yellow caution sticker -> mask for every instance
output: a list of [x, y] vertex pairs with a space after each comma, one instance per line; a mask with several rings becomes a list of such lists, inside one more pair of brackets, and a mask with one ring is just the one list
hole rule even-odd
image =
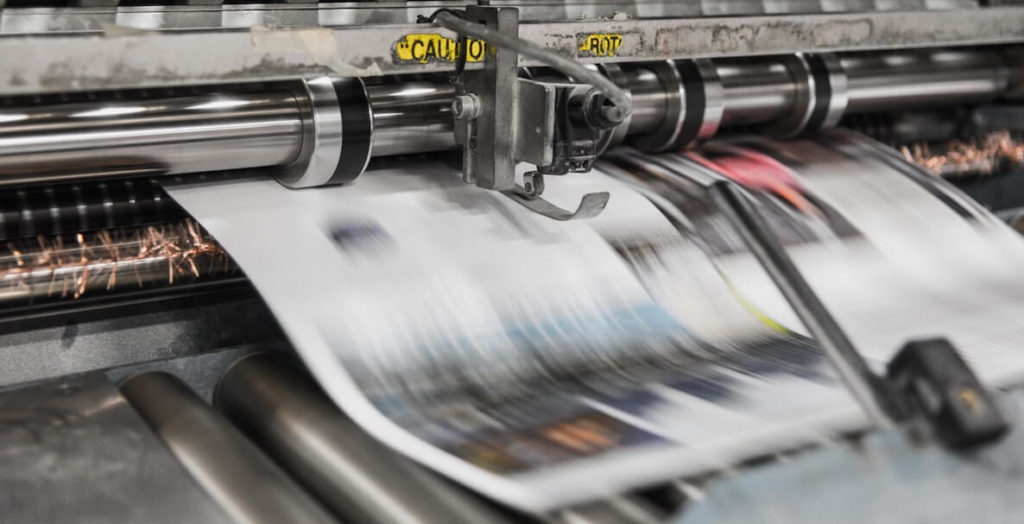
[[590, 56], [611, 57], [615, 56], [621, 44], [623, 39], [621, 34], [589, 34], [582, 37], [578, 47], [579, 51]]
[[[462, 53], [460, 41], [449, 38], [439, 34], [410, 34], [405, 36], [395, 44], [395, 57], [397, 61], [425, 63], [440, 61], [449, 62], [455, 62]], [[466, 62], [480, 62], [485, 59], [486, 51], [486, 44], [483, 40], [468, 39], [467, 44]]]

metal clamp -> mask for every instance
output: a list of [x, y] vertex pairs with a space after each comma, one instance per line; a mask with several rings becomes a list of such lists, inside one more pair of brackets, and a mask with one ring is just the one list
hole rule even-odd
[[[586, 194], [575, 211], [566, 210], [540, 198], [544, 188], [543, 176], [589, 171], [610, 128], [629, 119], [632, 101], [621, 87], [565, 58], [518, 38], [518, 9], [469, 5], [464, 14], [440, 13], [435, 20], [463, 36], [468, 34], [485, 39], [490, 49], [482, 70], [463, 72], [457, 79], [456, 96], [453, 105], [456, 141], [463, 149], [463, 179], [482, 188], [499, 191], [533, 211], [557, 220], [591, 217], [602, 211], [608, 200], [608, 193]], [[590, 77], [594, 85], [563, 82], [549, 82], [518, 77], [519, 51], [550, 59], [565, 75], [567, 69]], [[518, 161], [536, 165], [536, 171], [527, 175], [525, 186], [516, 186], [515, 166]], [[610, 107], [607, 101], [618, 101]]]

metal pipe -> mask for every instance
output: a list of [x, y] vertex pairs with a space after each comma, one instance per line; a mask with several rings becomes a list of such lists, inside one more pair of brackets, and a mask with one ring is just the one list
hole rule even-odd
[[[363, 86], [332, 80], [326, 83], [308, 80], [305, 90], [280, 87], [262, 93], [208, 94], [153, 100], [76, 103], [0, 110], [0, 184], [122, 174], [166, 174], [277, 166], [289, 173], [282, 180], [295, 187], [352, 180], [369, 157], [441, 150], [454, 147], [453, 124], [449, 104], [455, 88], [445, 82], [416, 81]], [[988, 101], [1009, 87], [1011, 73], [1002, 54], [992, 50], [906, 51], [841, 56], [835, 75], [846, 76], [847, 113], [919, 106]], [[724, 126], [768, 124], [815, 111], [799, 96], [812, 90], [782, 57], [715, 60], [712, 66], [720, 94], [720, 123]], [[635, 107], [627, 132], [635, 137], [670, 135], [679, 127], [691, 124], [679, 114], [692, 109], [677, 100], [682, 96], [678, 78], [668, 78], [656, 65], [639, 63], [622, 67]]]
[[952, 103], [965, 104], [989, 101], [1008, 88], [1010, 72], [1000, 55], [992, 51], [940, 51], [927, 53], [910, 52], [841, 56], [840, 63], [847, 76], [848, 101], [847, 114], [927, 106], [941, 106]]
[[366, 88], [373, 114], [373, 139], [372, 156], [385, 156], [452, 149], [455, 145], [454, 134], [454, 122], [451, 112], [451, 102], [456, 92], [452, 84], [423, 81], [368, 85]]
[[761, 124], [777, 120], [793, 110], [796, 97], [796, 87], [793, 79], [783, 64], [770, 59], [752, 60], [745, 59], [714, 62], [723, 88], [724, 108], [722, 116], [722, 125], [729, 126]]
[[220, 410], [325, 504], [340, 515], [351, 521], [386, 524], [449, 524], [487, 522], [501, 523], [509, 520], [468, 493], [437, 477], [380, 444], [340, 411], [316, 386], [312, 379], [299, 374], [282, 355], [259, 353], [244, 357], [233, 364], [220, 380], [215, 393], [214, 404]]
[[217, 503], [237, 522], [277, 524], [286, 522], [333, 523], [337, 521], [219, 413], [214, 410], [177, 378], [164, 372], [147, 372], [127, 379], [119, 386], [122, 393], [147, 423]]
[[667, 116], [668, 109], [664, 86], [655, 73], [641, 65], [640, 67], [632, 67], [623, 69], [629, 89], [633, 98], [633, 110], [628, 132], [631, 135], [642, 135], [655, 132]]
[[298, 99], [287, 90], [253, 94], [210, 94], [149, 100], [128, 100], [21, 107], [0, 111], [0, 183], [9, 184], [24, 181], [44, 181], [118, 174], [174, 174], [289, 164], [296, 160], [302, 146], [303, 124]]

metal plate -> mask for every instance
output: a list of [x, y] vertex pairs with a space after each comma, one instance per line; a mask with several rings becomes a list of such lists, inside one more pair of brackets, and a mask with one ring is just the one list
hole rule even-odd
[[[272, 28], [260, 25], [234, 31], [140, 31], [133, 29], [109, 30], [104, 33], [0, 36], [0, 56], [17, 57], [0, 65], [0, 95], [266, 80], [315, 75], [370, 76], [452, 70], [455, 64], [445, 61], [397, 61], [393, 47], [411, 33], [435, 33], [454, 38], [454, 34], [431, 26], [410, 24], [354, 27]], [[520, 36], [590, 63], [666, 59], [781, 54], [791, 53], [1015, 43], [1024, 41], [1024, 7], [995, 7], [975, 9], [703, 18], [600, 20], [522, 24]], [[578, 44], [590, 34], [620, 34], [621, 42], [613, 57], [583, 56]], [[532, 61], [520, 58], [520, 66], [540, 65]]]
[[78, 303], [63, 304], [65, 308], [47, 312], [47, 316], [32, 317], [15, 320], [0, 318], [0, 386], [38, 380], [149, 361], [169, 359], [233, 348], [260, 347], [276, 347], [283, 339], [283, 335], [267, 308], [250, 287], [246, 285], [228, 289], [201, 293], [194, 296], [170, 299], [154, 297], [152, 302], [125, 301], [74, 309]]

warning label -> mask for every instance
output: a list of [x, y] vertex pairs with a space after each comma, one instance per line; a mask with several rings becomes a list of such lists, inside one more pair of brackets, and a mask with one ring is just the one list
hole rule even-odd
[[[461, 42], [438, 34], [410, 34], [405, 36], [395, 44], [395, 57], [397, 61], [405, 62], [412, 61], [422, 63], [427, 63], [436, 61], [455, 62], [463, 52]], [[485, 41], [471, 39], [467, 41], [466, 62], [480, 62], [485, 59], [486, 47]]]
[[610, 57], [615, 56], [622, 42], [622, 34], [590, 34], [582, 36], [578, 48], [581, 53], [585, 53], [594, 56]]

